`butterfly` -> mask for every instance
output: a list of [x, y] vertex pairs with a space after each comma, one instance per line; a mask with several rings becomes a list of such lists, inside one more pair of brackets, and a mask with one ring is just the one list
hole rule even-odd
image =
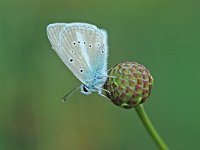
[[[50, 42], [54, 51], [55, 51], [62, 61], [72, 72], [82, 83], [79, 87], [74, 89], [70, 93], [74, 91], [75, 89], [79, 89], [82, 94], [88, 95], [92, 93], [92, 92], [96, 92], [101, 95], [104, 96], [102, 93], [103, 89], [103, 85], [104, 85], [108, 77], [107, 70], [108, 47], [107, 40], [107, 31], [98, 28], [94, 25], [86, 23], [55, 23], [47, 25], [47, 35]], [[65, 99], [69, 94], [64, 96], [64, 101]]]

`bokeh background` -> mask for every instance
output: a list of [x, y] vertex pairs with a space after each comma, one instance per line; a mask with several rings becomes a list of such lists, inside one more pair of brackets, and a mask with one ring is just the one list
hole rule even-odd
[[200, 77], [199, 65], [200, 61], [200, 1], [196, 0], [171, 1], [159, 0], [148, 0], [144, 1], [134, 0], [64, 0], [0, 0], [0, 150], [103, 150], [142, 150], [146, 149], [153, 150], [157, 148], [143, 126], [134, 110], [126, 110], [116, 106], [97, 94], [85, 96], [78, 92], [70, 97], [66, 103], [61, 103], [61, 97], [80, 83], [52, 50], [46, 34], [46, 27], [49, 23], [60, 22], [85, 22], [92, 23], [108, 31], [109, 39], [109, 68], [120, 62], [128, 61], [136, 61], [146, 66], [151, 72], [155, 80], [151, 97], [144, 105], [155, 126], [166, 141], [171, 149], [182, 150], [199, 149], [200, 123], [199, 115], [200, 95], [199, 89]]

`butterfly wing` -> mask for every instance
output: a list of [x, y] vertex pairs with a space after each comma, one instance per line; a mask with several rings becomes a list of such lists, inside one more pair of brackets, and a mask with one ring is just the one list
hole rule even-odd
[[86, 45], [87, 53], [90, 61], [91, 62], [89, 63], [93, 65], [91, 67], [93, 72], [95, 73], [100, 77], [107, 76], [107, 59], [108, 55], [107, 40], [107, 34], [105, 30], [100, 29], [88, 28], [86, 32], [87, 32], [84, 37], [87, 42]]
[[[106, 72], [107, 66], [107, 62], [105, 62], [107, 59], [107, 37], [106, 32], [97, 28], [96, 26], [85, 23], [55, 23], [57, 24], [52, 24], [48, 25], [47, 30], [48, 37], [52, 46], [52, 47], [64, 63], [73, 73], [81, 82], [87, 85], [91, 82], [90, 81], [94, 79], [94, 76], [95, 70], [105, 70], [100, 72]], [[103, 48], [103, 52], [99, 50]], [[103, 54], [105, 55], [100, 55]]]

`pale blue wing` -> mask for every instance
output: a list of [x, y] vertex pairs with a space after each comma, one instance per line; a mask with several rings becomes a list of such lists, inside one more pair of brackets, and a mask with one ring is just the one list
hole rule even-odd
[[92, 65], [93, 70], [97, 71], [97, 74], [99, 74], [99, 76], [107, 76], [107, 65], [108, 53], [107, 38], [107, 34], [105, 30], [99, 29], [101, 30], [95, 31], [97, 30], [91, 30], [90, 33], [89, 37], [87, 37], [89, 42], [88, 52], [88, 56], [91, 58], [90, 61], [90, 62]]
[[47, 31], [48, 37], [52, 45], [53, 50], [54, 49], [61, 59], [65, 64], [73, 73], [78, 79], [86, 85], [90, 83], [90, 81], [94, 79], [94, 73], [95, 75], [97, 70], [98, 71], [97, 73], [101, 76], [105, 74], [106, 76], [107, 74], [107, 37], [106, 32], [97, 28], [96, 26], [85, 23], [58, 23], [54, 24], [50, 24], [47, 28]]

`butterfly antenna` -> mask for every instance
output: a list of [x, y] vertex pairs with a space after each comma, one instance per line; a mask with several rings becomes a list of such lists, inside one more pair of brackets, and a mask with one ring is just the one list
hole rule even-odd
[[77, 91], [80, 87], [77, 87], [73, 89], [68, 93], [64, 96], [62, 97], [62, 101], [65, 102], [70, 95]]

